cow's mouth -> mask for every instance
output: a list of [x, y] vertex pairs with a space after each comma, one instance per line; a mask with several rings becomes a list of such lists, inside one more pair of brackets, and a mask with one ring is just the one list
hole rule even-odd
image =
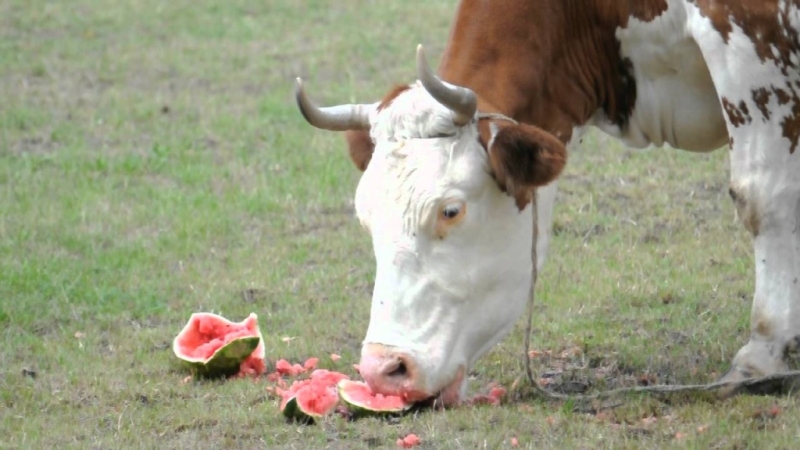
[[[399, 396], [408, 404], [420, 404], [433, 403], [439, 406], [453, 406], [460, 403], [465, 380], [466, 364], [458, 365], [453, 377], [448, 377], [444, 380], [440, 378], [444, 371], [437, 373], [426, 373], [424, 368], [410, 355], [399, 352], [393, 347], [369, 343], [364, 346], [358, 370], [367, 384], [374, 393], [386, 396]], [[438, 371], [436, 367], [431, 367], [427, 370]], [[441, 381], [446, 383], [443, 387]]]
[[451, 383], [434, 395], [427, 394], [417, 391], [408, 391], [403, 394], [407, 401], [412, 402], [420, 406], [430, 406], [436, 409], [455, 406], [459, 405], [462, 401], [461, 394], [462, 387], [466, 371], [462, 366], [458, 371], [455, 378]]
[[445, 407], [458, 405], [461, 401], [461, 393], [466, 371], [462, 365], [459, 369], [454, 380], [437, 395], [438, 403]]

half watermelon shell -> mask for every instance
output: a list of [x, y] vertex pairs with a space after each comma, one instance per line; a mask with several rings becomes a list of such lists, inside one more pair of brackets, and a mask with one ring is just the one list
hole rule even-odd
[[259, 329], [256, 314], [252, 312], [243, 322], [233, 322], [217, 314], [203, 312], [192, 314], [189, 321], [173, 341], [173, 353], [197, 375], [211, 377], [254, 374], [259, 375], [265, 371], [265, 352], [262, 335]]

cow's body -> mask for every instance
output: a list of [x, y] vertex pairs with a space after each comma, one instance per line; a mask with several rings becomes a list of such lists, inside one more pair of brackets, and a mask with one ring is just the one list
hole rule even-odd
[[[556, 187], [547, 183], [561, 171], [561, 150], [549, 140], [553, 135], [566, 147], [577, 145], [584, 127], [595, 126], [633, 147], [669, 145], [690, 151], [711, 151], [728, 143], [731, 163], [730, 191], [742, 222], [753, 236], [756, 261], [756, 284], [751, 320], [751, 341], [737, 353], [728, 377], [734, 379], [785, 371], [784, 355], [800, 339], [800, 152], [796, 150], [800, 136], [800, 7], [797, 1], [757, 0], [581, 0], [468, 1], [461, 2], [438, 72], [443, 80], [475, 91], [479, 113], [498, 113], [533, 127], [494, 117], [462, 121], [453, 106], [441, 107], [420, 84], [390, 94], [358, 128], [371, 131], [349, 131], [350, 154], [365, 174], [360, 185], [359, 217], [371, 229], [378, 267], [372, 314], [362, 362], [366, 378], [378, 391], [410, 392], [422, 397], [444, 391], [449, 402], [463, 389], [462, 374], [508, 331], [523, 307], [528, 285], [523, 279], [531, 264], [524, 262], [531, 224], [522, 212], [537, 185], [539, 198], [540, 265], [547, 247]], [[399, 223], [410, 219], [386, 206], [404, 190], [424, 193], [402, 201], [405, 206], [447, 198], [447, 191], [472, 182], [485, 187], [492, 181], [503, 199], [474, 187], [452, 197], [493, 223], [482, 229], [467, 220], [448, 229], [458, 247], [420, 239], [424, 226], [399, 231]], [[415, 161], [414, 171], [429, 169], [410, 182], [385, 184], [384, 178], [402, 177], [387, 167], [403, 166], [405, 160]], [[426, 317], [452, 326], [438, 335], [434, 324], [425, 325]], [[369, 221], [378, 211], [383, 219], [378, 230]], [[393, 154], [398, 142], [407, 146], [402, 157]], [[437, 274], [425, 279], [427, 269]], [[506, 275], [494, 271], [500, 265]]]

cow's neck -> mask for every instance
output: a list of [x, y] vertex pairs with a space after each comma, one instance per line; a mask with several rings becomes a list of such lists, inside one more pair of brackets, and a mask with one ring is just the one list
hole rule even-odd
[[526, 0], [506, 0], [502, 2], [464, 0], [460, 3], [450, 37], [439, 67], [439, 74], [444, 80], [473, 89], [479, 96], [479, 110], [503, 113], [520, 121], [538, 126], [558, 137], [565, 142], [569, 141], [574, 127], [583, 125], [600, 109], [615, 123], [624, 127], [635, 102], [636, 92], [634, 79], [629, 75], [629, 65], [621, 58], [614, 30], [626, 21], [631, 12], [617, 2], [602, 0], [582, 1], [533, 2]]

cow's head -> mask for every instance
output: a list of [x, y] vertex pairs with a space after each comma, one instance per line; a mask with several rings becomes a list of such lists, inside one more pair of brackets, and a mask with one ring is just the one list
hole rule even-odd
[[562, 142], [538, 128], [501, 119], [481, 119], [477, 111], [477, 98], [471, 90], [442, 82], [430, 71], [420, 45], [417, 52], [418, 82], [394, 91], [381, 103], [318, 108], [308, 99], [298, 78], [297, 103], [306, 120], [315, 127], [331, 130], [363, 130], [349, 135], [352, 157], [363, 172], [354, 200], [358, 219], [371, 235], [377, 266], [370, 321], [362, 349], [361, 374], [374, 390], [387, 394], [399, 394], [416, 401], [438, 395], [445, 404], [456, 403], [465, 394], [467, 373], [472, 364], [505, 336], [523, 312], [530, 285], [532, 230], [532, 215], [527, 211], [533, 189], [552, 181], [563, 169], [567, 157]]

